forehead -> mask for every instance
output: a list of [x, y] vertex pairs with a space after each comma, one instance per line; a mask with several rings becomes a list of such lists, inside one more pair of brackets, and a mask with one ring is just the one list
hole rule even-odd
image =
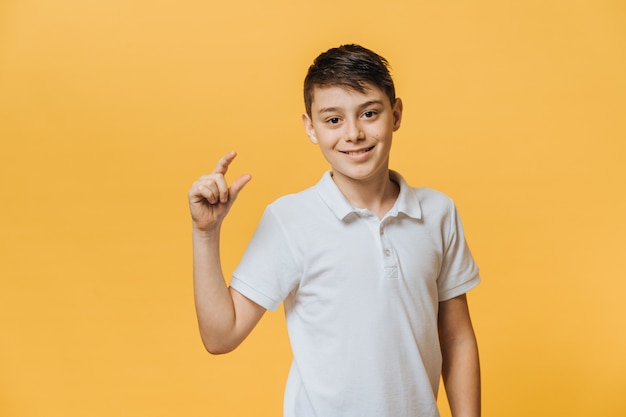
[[380, 101], [384, 104], [390, 104], [387, 96], [381, 89], [371, 84], [367, 83], [363, 87], [363, 91], [359, 91], [353, 88], [340, 85], [333, 85], [315, 86], [312, 91], [312, 99], [311, 106], [313, 112], [322, 110], [330, 107], [334, 108], [336, 107], [357, 106], [364, 103]]

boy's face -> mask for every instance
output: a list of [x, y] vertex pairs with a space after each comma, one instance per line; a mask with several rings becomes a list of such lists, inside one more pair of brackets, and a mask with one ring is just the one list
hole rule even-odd
[[314, 89], [310, 117], [305, 113], [302, 119], [311, 142], [319, 145], [324, 156], [332, 168], [335, 181], [349, 182], [354, 180], [361, 181], [388, 178], [388, 163], [393, 134], [400, 126], [402, 111], [402, 102], [397, 98], [393, 108], [385, 92], [367, 83], [363, 93], [338, 86], [318, 87]]

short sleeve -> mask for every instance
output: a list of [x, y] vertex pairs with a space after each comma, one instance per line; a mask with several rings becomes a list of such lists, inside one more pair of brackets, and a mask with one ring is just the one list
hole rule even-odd
[[292, 249], [283, 225], [269, 206], [265, 211], [259, 224], [239, 264], [233, 274], [230, 286], [245, 296], [266, 309], [274, 311], [287, 296], [297, 284], [300, 277], [298, 266], [293, 255]]
[[444, 301], [456, 297], [465, 293], [479, 284], [480, 280], [478, 267], [473, 258], [466, 241], [460, 217], [454, 203], [450, 200], [445, 228], [446, 238], [442, 265], [438, 279], [438, 285], [439, 301]]

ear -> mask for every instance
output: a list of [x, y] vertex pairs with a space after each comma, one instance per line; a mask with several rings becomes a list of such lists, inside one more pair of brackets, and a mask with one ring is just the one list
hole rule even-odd
[[402, 100], [400, 98], [396, 98], [396, 100], [393, 109], [393, 115], [394, 119], [393, 130], [394, 132], [398, 130], [400, 127], [402, 118], [403, 106]]
[[306, 132], [308, 136], [310, 141], [314, 144], [318, 144], [318, 142], [312, 122], [311, 118], [309, 117], [307, 113], [303, 113], [302, 116], [302, 121]]

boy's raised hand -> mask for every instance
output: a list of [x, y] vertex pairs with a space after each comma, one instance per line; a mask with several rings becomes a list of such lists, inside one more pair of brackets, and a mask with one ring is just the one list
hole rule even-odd
[[212, 173], [201, 177], [193, 184], [188, 194], [190, 210], [194, 229], [203, 232], [208, 232], [215, 228], [219, 227], [222, 221], [228, 212], [241, 189], [250, 181], [251, 176], [247, 174], [240, 177], [233, 181], [229, 187], [224, 177], [230, 165], [236, 156], [236, 152], [230, 152], [220, 159]]

